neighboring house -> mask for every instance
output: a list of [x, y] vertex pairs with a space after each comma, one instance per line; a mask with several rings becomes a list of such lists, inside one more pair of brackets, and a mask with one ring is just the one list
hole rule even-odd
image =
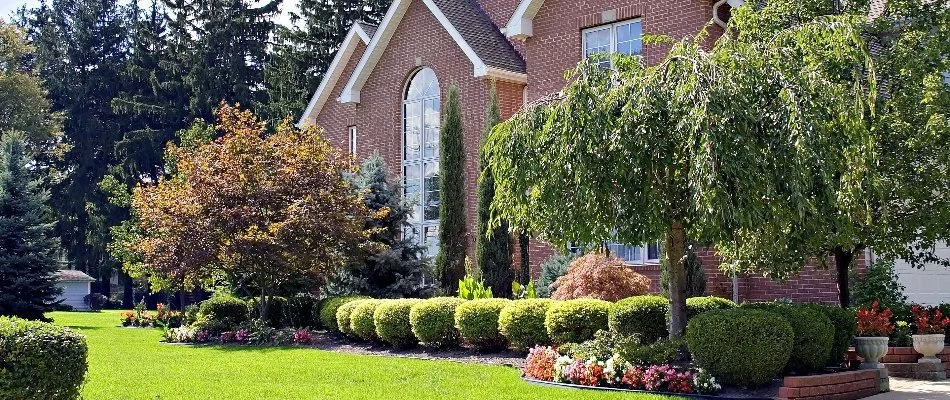
[[[395, 172], [404, 177], [405, 194], [418, 199], [418, 210], [411, 221], [413, 228], [407, 233], [430, 246], [430, 254], [438, 249], [439, 134], [441, 110], [449, 84], [459, 86], [464, 120], [466, 157], [464, 164], [468, 234], [474, 244], [476, 178], [478, 174], [478, 156], [491, 83], [496, 84], [502, 118], [508, 118], [527, 103], [563, 89], [565, 71], [575, 66], [584, 56], [606, 51], [643, 55], [647, 62], [657, 62], [666, 54], [663, 48], [641, 46], [644, 34], [660, 34], [678, 38], [694, 35], [713, 19], [721, 23], [728, 18], [730, 7], [743, 4], [742, 0], [625, 0], [394, 0], [379, 27], [355, 22], [298, 124], [304, 126], [315, 124], [325, 129], [328, 141], [362, 159], [377, 150]], [[799, 276], [781, 284], [760, 276], [742, 276], [739, 280], [739, 298], [745, 300], [770, 300], [786, 298], [798, 301], [836, 302], [837, 292], [834, 272], [809, 268]], [[612, 252], [624, 257], [635, 269], [659, 283], [659, 251], [655, 243], [638, 246], [611, 245]], [[712, 250], [705, 250], [700, 253], [709, 278], [708, 289], [711, 293], [732, 297], [733, 280], [719, 271], [719, 261]], [[549, 244], [532, 240], [529, 253], [531, 266], [537, 271], [540, 263], [556, 252]], [[709, 43], [722, 34], [722, 28], [714, 24], [710, 29]], [[865, 256], [856, 261], [863, 268]]]
[[89, 308], [84, 302], [85, 297], [91, 293], [91, 284], [97, 280], [80, 271], [64, 269], [57, 272], [57, 286], [63, 289], [57, 300], [61, 300], [61, 304], [70, 306], [77, 310], [88, 310]]

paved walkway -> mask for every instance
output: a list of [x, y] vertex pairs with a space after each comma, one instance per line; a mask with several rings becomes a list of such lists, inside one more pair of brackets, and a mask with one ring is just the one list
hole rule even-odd
[[946, 380], [937, 382], [904, 379], [891, 377], [890, 382], [891, 391], [867, 398], [864, 400], [950, 400], [950, 380]]

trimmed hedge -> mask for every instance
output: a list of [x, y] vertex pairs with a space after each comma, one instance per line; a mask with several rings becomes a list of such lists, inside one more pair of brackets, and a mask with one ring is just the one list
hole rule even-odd
[[661, 296], [647, 295], [626, 298], [612, 305], [609, 312], [608, 325], [611, 331], [627, 336], [638, 336], [643, 343], [652, 343], [668, 335], [667, 317], [670, 309], [668, 300]]
[[731, 300], [714, 296], [707, 296], [705, 297], [698, 297], [688, 298], [686, 301], [686, 307], [687, 319], [689, 319], [707, 311], [732, 309], [739, 306]]
[[315, 297], [305, 294], [298, 294], [287, 299], [287, 304], [284, 323], [288, 326], [295, 328], [308, 328], [313, 329], [319, 327], [319, 302]]
[[0, 317], [0, 399], [22, 399], [71, 400], [80, 398], [80, 393], [88, 367], [87, 360], [88, 351], [85, 337], [66, 328], [39, 321], [30, 321], [17, 318]]
[[520, 350], [525, 350], [536, 345], [550, 345], [550, 339], [544, 324], [546, 312], [555, 301], [549, 299], [526, 299], [512, 302], [503, 308], [499, 316], [499, 330], [512, 346]]
[[[269, 300], [268, 316], [266, 320], [267, 325], [274, 328], [282, 328], [287, 324], [286, 317], [288, 302], [286, 298], [278, 296], [272, 296]], [[251, 317], [255, 319], [260, 319], [260, 298], [258, 297], [248, 298], [247, 302]]]
[[422, 301], [418, 299], [399, 299], [382, 302], [375, 310], [373, 317], [377, 336], [383, 341], [398, 347], [408, 347], [416, 344], [417, 340], [413, 334], [410, 322], [410, 312], [413, 306]]
[[390, 300], [361, 300], [354, 307], [350, 316], [350, 329], [355, 336], [363, 340], [374, 341], [379, 339], [376, 333], [376, 328], [374, 320], [374, 314], [377, 307], [385, 302]]
[[828, 364], [834, 366], [842, 362], [856, 334], [856, 313], [854, 309], [847, 309], [836, 306], [817, 304], [810, 304], [806, 306], [824, 313], [830, 320], [834, 328], [834, 334], [832, 342], [831, 350], [829, 354]]
[[608, 319], [611, 303], [603, 300], [593, 299], [575, 299], [555, 303], [547, 311], [545, 317], [545, 327], [552, 342], [557, 344], [578, 343], [591, 339], [598, 330], [608, 330]]
[[341, 332], [337, 320], [337, 310], [343, 305], [354, 300], [368, 299], [364, 296], [346, 296], [344, 297], [333, 297], [325, 299], [320, 302], [319, 321], [321, 326], [325, 329], [331, 332]]
[[340, 333], [348, 337], [356, 337], [355, 333], [353, 332], [351, 323], [352, 313], [359, 304], [365, 301], [370, 301], [367, 299], [357, 299], [346, 302], [337, 308], [336, 319], [336, 324]]
[[216, 295], [202, 302], [199, 309], [199, 319], [204, 320], [207, 329], [214, 332], [231, 331], [236, 329], [242, 324], [248, 321], [250, 316], [248, 304], [245, 301], [235, 297], [223, 295]]
[[760, 309], [775, 313], [787, 320], [793, 329], [794, 333], [793, 350], [786, 369], [790, 371], [800, 372], [818, 371], [828, 365], [834, 339], [835, 331], [831, 321], [824, 313], [809, 307], [800, 305], [789, 305], [774, 303], [754, 303], [742, 305], [746, 308]]
[[424, 300], [412, 307], [409, 315], [412, 332], [419, 341], [427, 346], [439, 348], [458, 346], [460, 342], [460, 335], [455, 325], [455, 316], [456, 308], [467, 300], [454, 297], [441, 297]]
[[499, 332], [498, 323], [501, 310], [512, 301], [507, 299], [491, 298], [467, 301], [456, 308], [455, 319], [455, 324], [462, 338], [477, 348], [484, 350], [492, 350], [504, 348], [506, 343], [505, 337]]
[[768, 311], [738, 308], [729, 310], [715, 310], [698, 315], [688, 322], [686, 337], [688, 347], [697, 365], [707, 370], [722, 383], [744, 387], [765, 385], [780, 374], [788, 363], [792, 352], [794, 331], [789, 323], [782, 317]]

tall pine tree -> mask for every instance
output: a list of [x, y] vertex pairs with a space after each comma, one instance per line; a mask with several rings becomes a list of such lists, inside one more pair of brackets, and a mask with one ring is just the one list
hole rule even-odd
[[52, 232], [53, 225], [47, 202], [49, 195], [42, 187], [40, 179], [32, 178], [30, 168], [32, 161], [27, 155], [25, 140], [23, 134], [7, 132], [3, 135], [0, 170], [0, 315], [43, 320], [43, 314], [51, 309], [60, 290], [56, 285], [57, 258], [58, 244]]
[[440, 247], [436, 262], [436, 266], [442, 289], [447, 293], [455, 293], [458, 289], [458, 283], [465, 275], [465, 262], [468, 239], [466, 229], [464, 199], [465, 194], [463, 177], [464, 171], [463, 123], [458, 86], [452, 85], [449, 89], [449, 95], [444, 110], [444, 117], [440, 133], [440, 200], [439, 215], [440, 219], [439, 236]]
[[[477, 264], [482, 272], [485, 283], [492, 288], [495, 295], [502, 297], [510, 297], [512, 293], [511, 287], [514, 279], [514, 272], [512, 263], [512, 246], [508, 222], [503, 220], [493, 227], [490, 221], [491, 215], [490, 207], [495, 193], [495, 182], [489, 165], [485, 162], [480, 160], [481, 174], [478, 181], [477, 194], [476, 248], [475, 253]], [[489, 107], [487, 111], [485, 123], [485, 138], [500, 120], [500, 113], [496, 89], [493, 84], [490, 91]]]

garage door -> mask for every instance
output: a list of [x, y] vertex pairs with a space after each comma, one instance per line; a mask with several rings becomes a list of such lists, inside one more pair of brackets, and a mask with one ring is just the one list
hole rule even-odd
[[[950, 303], [950, 268], [930, 264], [923, 269], [917, 269], [902, 261], [898, 261], [895, 266], [901, 284], [905, 286], [905, 294], [910, 302], [921, 304], [934, 305]], [[950, 250], [945, 243], [937, 246], [936, 252], [939, 257], [950, 257]]]

